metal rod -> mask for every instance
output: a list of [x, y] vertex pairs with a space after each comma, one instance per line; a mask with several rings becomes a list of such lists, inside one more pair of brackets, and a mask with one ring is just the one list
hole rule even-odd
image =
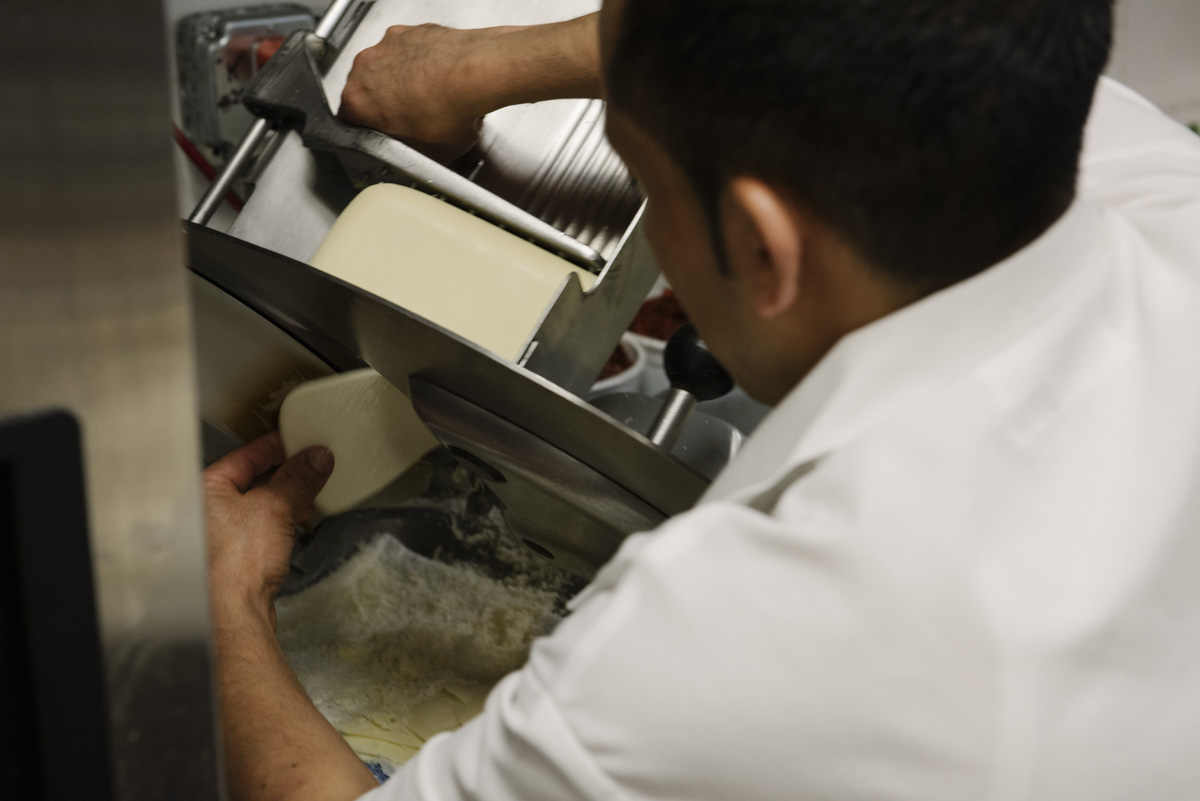
[[207, 224], [260, 143], [271, 129], [270, 120], [259, 118], [253, 125], [240, 142], [235, 152], [205, 193], [189, 217], [189, 222], [203, 225]]
[[652, 425], [648, 437], [654, 444], [667, 451], [671, 450], [681, 434], [686, 423], [697, 404], [696, 397], [684, 389], [672, 388], [658, 416]]
[[[213, 215], [271, 128], [271, 122], [259, 117], [242, 139], [234, 153], [205, 193], [189, 217], [188, 222], [206, 225]], [[322, 41], [330, 36], [346, 12], [358, 0], [334, 0], [318, 23], [315, 33]]]
[[357, 0], [334, 0], [330, 5], [320, 20], [314, 32], [316, 36], [324, 40], [331, 35], [348, 9]]

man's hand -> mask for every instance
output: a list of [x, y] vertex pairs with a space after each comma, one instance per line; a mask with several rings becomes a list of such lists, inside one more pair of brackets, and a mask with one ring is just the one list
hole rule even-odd
[[349, 122], [376, 129], [400, 139], [432, 157], [446, 162], [466, 152], [476, 142], [483, 116], [494, 108], [492, 93], [479, 79], [479, 72], [492, 50], [494, 39], [513, 29], [503, 28], [460, 30], [434, 25], [389, 27], [380, 43], [361, 51], [356, 57], [343, 94], [339, 114]]
[[597, 97], [601, 91], [596, 14], [564, 22], [526, 27], [501, 27], [461, 30], [434, 25], [392, 26], [379, 43], [358, 53], [343, 93], [339, 114], [351, 123], [374, 128], [400, 139], [433, 158], [447, 162], [466, 152], [477, 140], [483, 115], [505, 106], [563, 97]]
[[312, 503], [333, 469], [332, 453], [316, 446], [287, 459], [278, 434], [270, 434], [232, 452], [204, 471], [214, 638], [226, 771], [232, 798], [245, 801], [351, 801], [378, 785], [342, 738], [318, 712], [291, 671], [273, 633], [275, 620], [273, 601], [287, 573], [296, 525], [312, 514]]
[[273, 601], [288, 572], [294, 537], [294, 525], [311, 516], [313, 500], [333, 470], [333, 456], [327, 449], [314, 446], [287, 460], [279, 434], [269, 434], [229, 453], [203, 472], [211, 585], [215, 619], [219, 626], [233, 622], [230, 616], [255, 615], [275, 626]]

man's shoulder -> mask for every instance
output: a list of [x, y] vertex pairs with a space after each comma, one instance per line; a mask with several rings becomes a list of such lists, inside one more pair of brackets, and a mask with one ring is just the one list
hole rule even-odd
[[1134, 91], [1106, 77], [1100, 83], [1086, 130], [1080, 165], [1079, 191], [1082, 196], [1125, 213], [1143, 227], [1150, 222], [1151, 237], [1173, 236], [1170, 226], [1175, 225], [1179, 233], [1190, 235], [1193, 221], [1200, 212], [1200, 136], [1168, 116]]
[[[853, 739], [919, 718], [912, 737], [944, 754], [951, 767], [938, 778], [966, 798], [967, 764], [990, 747], [995, 715], [990, 636], [947, 554], [892, 560], [869, 544], [807, 527], [803, 521], [730, 503], [705, 503], [641, 538], [613, 566], [552, 638], [536, 646], [529, 665], [584, 748], [620, 786], [665, 782], [679, 798], [770, 797], [769, 787], [789, 786], [819, 797], [853, 776], [821, 777], [829, 785], [804, 785], [817, 778], [800, 766], [780, 761], [782, 744], [819, 762], [836, 741]], [[869, 772], [881, 767], [864, 758], [858, 767]], [[723, 786], [735, 776], [743, 787]], [[953, 797], [931, 791], [925, 798]]]

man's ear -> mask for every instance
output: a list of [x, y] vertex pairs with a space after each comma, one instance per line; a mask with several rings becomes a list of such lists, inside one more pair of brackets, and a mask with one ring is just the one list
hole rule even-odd
[[754, 177], [740, 176], [728, 182], [722, 199], [721, 220], [725, 254], [734, 273], [750, 281], [755, 310], [762, 317], [768, 319], [776, 317], [793, 306], [799, 295], [804, 252], [804, 233], [801, 219], [786, 198], [768, 184]]

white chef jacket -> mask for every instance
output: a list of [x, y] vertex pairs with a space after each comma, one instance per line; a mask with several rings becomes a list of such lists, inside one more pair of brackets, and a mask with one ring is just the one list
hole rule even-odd
[[767, 419], [695, 509], [629, 541], [574, 603], [574, 612], [552, 636], [535, 642], [528, 664], [495, 688], [482, 715], [455, 734], [436, 736], [402, 772], [365, 798], [431, 801], [759, 801], [1169, 801], [1200, 798], [1200, 150], [1200, 140], [1124, 87], [1103, 81], [1089, 126], [1078, 201], [1046, 234], [1007, 261], [846, 336]]

